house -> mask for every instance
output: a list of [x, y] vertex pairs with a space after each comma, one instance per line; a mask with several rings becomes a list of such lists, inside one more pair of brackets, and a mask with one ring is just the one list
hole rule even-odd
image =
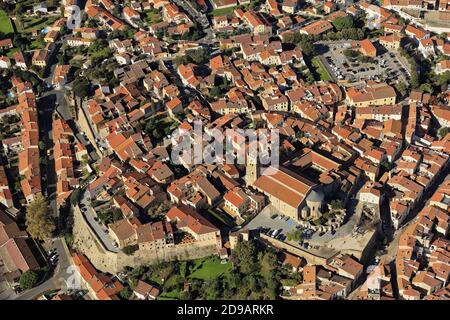
[[323, 6], [323, 11], [324, 9], [325, 14], [330, 14], [336, 11], [337, 9], [337, 7], [335, 3], [330, 1], [326, 1]]
[[27, 70], [28, 67], [27, 66], [25, 58], [22, 52], [21, 51], [17, 51], [13, 56], [14, 62], [15, 60], [15, 65], [19, 68], [23, 70]]
[[271, 95], [262, 95], [261, 97], [261, 101], [264, 108], [268, 111], [288, 111], [289, 107], [289, 102], [288, 98], [284, 95], [280, 94], [275, 96]]
[[298, 9], [299, 1], [297, 0], [283, 0], [281, 4], [281, 10], [289, 14], [294, 14], [296, 13]]
[[13, 48], [14, 45], [13, 44], [12, 40], [9, 38], [5, 38], [7, 39], [0, 40], [0, 48], [1, 50], [5, 50]]
[[130, 7], [126, 6], [123, 10], [123, 15], [125, 19], [128, 23], [134, 27], [138, 28], [141, 18], [140, 20], [140, 15], [137, 11]]
[[403, 37], [399, 34], [398, 33], [394, 33], [389, 35], [379, 37], [379, 43], [385, 47], [386, 49], [393, 50], [397, 50], [400, 48]]
[[81, 278], [82, 282], [86, 285], [92, 295], [98, 300], [117, 300], [119, 299], [117, 295], [124, 289], [123, 285], [118, 280], [111, 277], [103, 273], [99, 273], [85, 256], [80, 254], [73, 254], [71, 258], [73, 264], [76, 268], [78, 274]]
[[168, 110], [170, 115], [174, 118], [175, 114], [180, 113], [183, 111], [182, 102], [177, 96], [166, 103], [167, 110]]
[[70, 71], [70, 65], [57, 65], [54, 72], [54, 76], [52, 80], [52, 84], [57, 88], [61, 88], [66, 84], [68, 79], [68, 75]]
[[326, 20], [318, 20], [300, 29], [300, 33], [310, 35], [319, 35], [327, 32], [328, 31], [333, 29], [333, 25], [329, 22]]
[[236, 0], [211, 0], [212, 5], [214, 9], [222, 9], [234, 7], [238, 5], [238, 1]]
[[369, 39], [365, 39], [361, 41], [360, 42], [360, 50], [363, 55], [374, 58], [375, 57], [377, 56], [377, 50], [376, 48]]
[[436, 74], [441, 74], [446, 72], [450, 72], [450, 60], [442, 60], [436, 64], [435, 70]]
[[0, 258], [8, 271], [11, 272], [19, 270], [23, 273], [29, 270], [39, 270], [41, 266], [39, 265], [36, 245], [26, 232], [20, 230], [17, 224], [4, 210], [0, 208]]
[[271, 34], [272, 32], [272, 28], [270, 24], [261, 16], [257, 13], [252, 11], [246, 11], [243, 16], [243, 20], [248, 24], [251, 30], [255, 35], [264, 34], [266, 33]]
[[156, 298], [159, 294], [159, 289], [153, 286], [152, 285], [140, 280], [138, 280], [138, 282], [136, 286], [133, 291], [137, 299], [142, 300], [155, 300]]
[[220, 234], [220, 230], [216, 228], [213, 224], [193, 209], [189, 207], [185, 206], [180, 206], [178, 207], [173, 207], [167, 212], [166, 217], [167, 221], [174, 223], [177, 228], [190, 234], [194, 237], [195, 241], [206, 243], [217, 246], [217, 250], [222, 247], [222, 243]]
[[41, 49], [34, 51], [34, 53], [32, 59], [32, 64], [39, 67], [43, 68], [47, 66], [48, 61], [49, 57], [49, 53], [48, 50], [42, 49]]
[[223, 198], [225, 203], [225, 210], [229, 213], [234, 217], [239, 217], [247, 211], [249, 206], [250, 200], [249, 196], [241, 189], [237, 189], [235, 190], [231, 190], [226, 193]]
[[6, 56], [0, 56], [0, 68], [3, 69], [7, 69], [11, 67], [11, 60]]
[[372, 183], [366, 183], [359, 193], [359, 200], [364, 202], [366, 203], [373, 204], [377, 206], [380, 206], [383, 198], [383, 195], [380, 189], [380, 186], [377, 186]]

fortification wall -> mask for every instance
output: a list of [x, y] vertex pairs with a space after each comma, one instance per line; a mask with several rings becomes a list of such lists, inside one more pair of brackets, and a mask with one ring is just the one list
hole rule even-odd
[[151, 264], [163, 261], [182, 260], [196, 259], [206, 257], [217, 253], [217, 248], [215, 244], [198, 242], [189, 244], [178, 245], [158, 250], [138, 250], [132, 255], [127, 255], [122, 252], [116, 253], [107, 250], [99, 240], [89, 225], [78, 207], [74, 207], [74, 224], [73, 228], [74, 240], [74, 245], [77, 250], [87, 256], [95, 268], [103, 272], [116, 273], [122, 270], [125, 266], [136, 267], [145, 264]]
[[325, 266], [328, 257], [322, 257], [311, 253], [289, 244], [270, 237], [264, 234], [260, 234], [260, 237], [274, 246], [281, 249], [285, 249], [288, 252], [295, 255], [303, 258], [310, 264], [320, 265]]

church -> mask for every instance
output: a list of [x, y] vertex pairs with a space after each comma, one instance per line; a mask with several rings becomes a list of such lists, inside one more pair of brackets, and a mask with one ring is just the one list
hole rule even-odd
[[269, 199], [273, 207], [282, 214], [288, 216], [296, 221], [307, 220], [315, 220], [321, 217], [321, 211], [324, 201], [324, 195], [320, 188], [320, 186], [288, 169], [281, 166], [279, 168], [271, 167], [262, 170], [256, 160], [249, 157], [247, 161], [246, 175], [245, 178], [247, 186], [254, 188], [266, 195]]

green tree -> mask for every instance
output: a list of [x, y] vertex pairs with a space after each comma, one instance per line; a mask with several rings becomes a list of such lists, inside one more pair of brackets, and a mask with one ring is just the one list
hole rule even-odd
[[78, 97], [81, 99], [82, 99], [86, 98], [89, 94], [89, 82], [87, 79], [83, 78], [78, 78], [74, 81], [73, 88], [73, 93]]
[[251, 273], [254, 269], [255, 265], [255, 260], [256, 250], [255, 246], [252, 241], [243, 241], [238, 244], [235, 250], [234, 254], [237, 259], [238, 258], [240, 271], [245, 274]]
[[79, 189], [75, 189], [72, 193], [70, 197], [70, 202], [72, 206], [74, 206], [78, 203], [80, 196], [80, 191]]
[[44, 240], [52, 237], [52, 235], [55, 229], [55, 224], [49, 213], [48, 203], [46, 199], [40, 194], [30, 205], [27, 209], [26, 214], [26, 222], [27, 230], [32, 237], [40, 240]]
[[35, 271], [29, 270], [25, 272], [20, 276], [19, 283], [20, 287], [24, 290], [30, 289], [34, 287], [38, 283], [39, 279], [39, 278], [38, 274]]
[[133, 293], [129, 286], [125, 286], [124, 288], [119, 294], [122, 299], [129, 300], [131, 297]]
[[449, 133], [450, 129], [450, 128], [446, 127], [442, 127], [444, 128], [440, 128], [438, 132], [439, 137], [443, 138], [444, 137]]
[[348, 16], [344, 16], [336, 18], [332, 23], [334, 27], [335, 27], [337, 31], [342, 31], [340, 30], [352, 28], [354, 27], [354, 22], [351, 16], [347, 15]]
[[124, 253], [127, 255], [133, 255], [136, 250], [135, 246], [127, 246], [123, 248], [122, 251]]

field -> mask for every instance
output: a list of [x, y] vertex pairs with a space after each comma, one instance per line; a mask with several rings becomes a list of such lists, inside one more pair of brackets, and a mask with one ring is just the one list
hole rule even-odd
[[0, 32], [4, 33], [5, 34], [14, 33], [14, 29], [10, 19], [5, 11], [1, 10], [0, 11]]
[[328, 73], [319, 57], [314, 57], [311, 62], [312, 62], [312, 64], [315, 68], [317, 73], [322, 81], [331, 81], [332, 79], [329, 73]]
[[39, 30], [39, 31], [47, 27], [52, 25], [58, 18], [59, 20], [59, 16], [55, 15], [54, 16], [44, 17], [27, 17], [23, 18], [23, 21], [21, 26], [16, 20], [16, 29], [20, 32], [24, 32], [28, 33], [33, 31], [34, 30]]
[[205, 280], [209, 280], [214, 279], [220, 276], [230, 270], [232, 266], [230, 262], [223, 264], [221, 263], [220, 259], [216, 258], [209, 258], [207, 259], [196, 260], [193, 269], [192, 267], [192, 272], [189, 276], [189, 278], [195, 278]]
[[[222, 264], [220, 259], [217, 257], [208, 257], [210, 258], [199, 259], [192, 261], [188, 272], [187, 279], [192, 280], [196, 279], [206, 281], [212, 280], [222, 276], [231, 270], [232, 264], [229, 262]], [[158, 297], [158, 300], [177, 300], [182, 299], [182, 292], [178, 288], [174, 287], [176, 283], [179, 283], [183, 279], [180, 274], [173, 274], [164, 284], [160, 281], [162, 280], [155, 277], [151, 277], [152, 281], [168, 289]]]
[[230, 8], [217, 9], [212, 11], [212, 15], [215, 16], [227, 15], [230, 14], [234, 11], [235, 7], [228, 7]]

